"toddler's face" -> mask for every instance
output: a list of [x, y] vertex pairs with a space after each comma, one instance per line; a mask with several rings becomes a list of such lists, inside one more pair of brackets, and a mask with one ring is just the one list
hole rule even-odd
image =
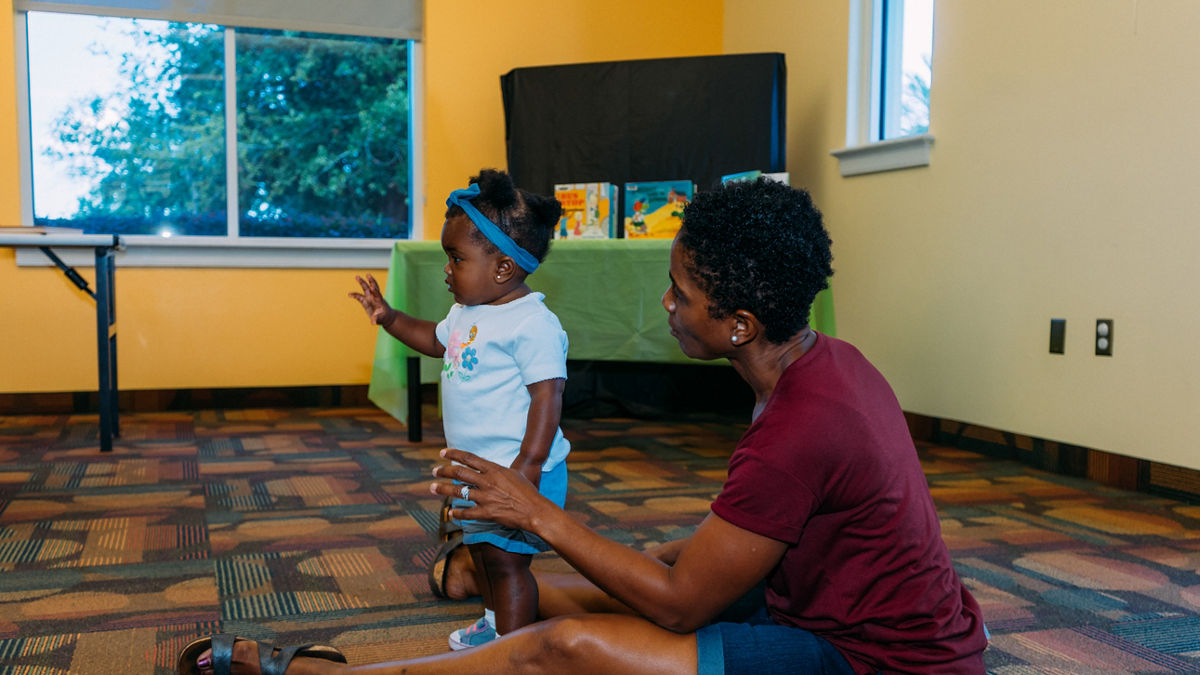
[[500, 256], [498, 252], [488, 253], [482, 244], [472, 237], [475, 226], [464, 214], [447, 220], [443, 226], [441, 242], [448, 259], [444, 271], [446, 275], [445, 281], [456, 302], [467, 306], [491, 303], [502, 294], [502, 287], [496, 282], [497, 264]]

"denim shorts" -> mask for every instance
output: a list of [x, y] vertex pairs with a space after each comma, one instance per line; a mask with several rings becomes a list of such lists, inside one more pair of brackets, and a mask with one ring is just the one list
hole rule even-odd
[[697, 631], [698, 675], [733, 675], [789, 672], [840, 675], [854, 675], [853, 668], [841, 653], [828, 641], [806, 630], [775, 623], [767, 614], [761, 585], [710, 624]]
[[[530, 555], [550, 550], [550, 546], [535, 534], [521, 530], [502, 526], [490, 521], [462, 520], [463, 542], [467, 544], [487, 543], [509, 552]], [[562, 462], [549, 472], [543, 471], [539, 480], [539, 492], [560, 507], [564, 506], [568, 482], [568, 475], [566, 463]], [[452, 498], [452, 507], [456, 509], [470, 508], [475, 502]]]

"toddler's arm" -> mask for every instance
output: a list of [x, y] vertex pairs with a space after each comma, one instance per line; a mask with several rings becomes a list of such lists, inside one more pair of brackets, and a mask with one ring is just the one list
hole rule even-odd
[[562, 406], [562, 396], [565, 385], [564, 378], [554, 378], [527, 385], [531, 398], [525, 433], [518, 456], [510, 467], [522, 474], [536, 487], [540, 481], [541, 467], [549, 454], [551, 445], [559, 426]]
[[436, 322], [420, 319], [391, 308], [383, 297], [378, 284], [372, 275], [368, 274], [365, 281], [362, 277], [355, 276], [362, 289], [362, 293], [351, 292], [348, 295], [360, 303], [371, 320], [382, 327], [385, 331], [411, 348], [424, 355], [439, 358], [444, 354], [444, 346], [437, 340], [435, 332]]

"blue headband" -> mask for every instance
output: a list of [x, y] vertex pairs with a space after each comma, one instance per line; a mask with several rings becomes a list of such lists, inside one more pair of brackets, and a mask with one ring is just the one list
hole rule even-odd
[[510, 257], [523, 269], [528, 273], [534, 272], [539, 266], [538, 259], [519, 245], [476, 208], [469, 200], [479, 195], [480, 191], [478, 184], [473, 183], [466, 189], [461, 189], [453, 191], [446, 200], [447, 206], [459, 206], [484, 236], [496, 246], [501, 252]]

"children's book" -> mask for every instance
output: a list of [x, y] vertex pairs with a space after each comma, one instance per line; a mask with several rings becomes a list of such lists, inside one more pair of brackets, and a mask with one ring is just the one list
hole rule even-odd
[[615, 236], [616, 218], [617, 186], [606, 182], [589, 183], [555, 184], [554, 195], [564, 209], [554, 236], [559, 239], [610, 238]]
[[790, 179], [789, 172], [764, 172], [757, 170], [753, 170], [726, 175], [721, 177], [722, 184], [739, 181], [752, 181], [762, 177], [778, 182], [786, 184], [790, 184]]
[[721, 181], [722, 185], [732, 182], [741, 181], [751, 181], [755, 180], [763, 175], [763, 172], [759, 170], [751, 170], [725, 175], [721, 177]]
[[624, 238], [647, 238], [666, 239], [673, 238], [680, 227], [683, 208], [691, 200], [694, 193], [694, 184], [688, 180], [676, 180], [672, 181], [633, 182], [625, 184]]

